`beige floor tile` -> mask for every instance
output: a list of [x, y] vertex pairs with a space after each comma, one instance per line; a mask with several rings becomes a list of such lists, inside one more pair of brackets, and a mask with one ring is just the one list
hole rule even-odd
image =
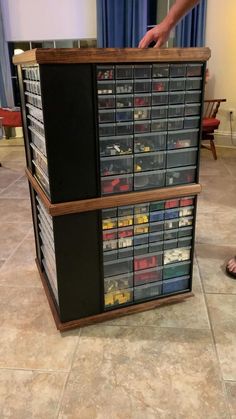
[[110, 325], [145, 326], [168, 327], [202, 329], [209, 329], [208, 316], [199, 278], [199, 274], [197, 266], [194, 266], [194, 272], [193, 287], [194, 297], [189, 298], [181, 302], [157, 308], [152, 310], [115, 319], [106, 323]]
[[226, 382], [225, 385], [226, 385], [226, 389], [227, 393], [229, 406], [230, 408], [230, 412], [232, 416], [230, 417], [236, 417], [236, 382]]
[[227, 167], [224, 160], [223, 161], [219, 155], [219, 159], [215, 161], [213, 158], [204, 159], [201, 159], [200, 164], [200, 178], [203, 174], [204, 175], [212, 177], [217, 176], [221, 176], [230, 175], [230, 172]]
[[13, 170], [4, 167], [0, 167], [0, 188], [3, 190], [13, 184], [14, 184], [15, 181], [21, 177], [21, 175], [20, 173], [16, 171], [11, 171]]
[[12, 199], [5, 198], [1, 198], [1, 195], [0, 198], [0, 219], [2, 223], [5, 222], [32, 222], [31, 210], [30, 206], [30, 202], [29, 198], [27, 199], [12, 198]]
[[67, 371], [70, 369], [73, 354], [77, 344], [79, 331], [77, 330], [61, 334], [57, 330], [43, 289], [6, 287], [0, 286], [0, 316], [1, 320], [0, 329], [0, 368], [12, 368], [41, 369]]
[[198, 202], [198, 213], [204, 212], [211, 213], [221, 212], [228, 213], [232, 212], [236, 213], [236, 183], [232, 177], [233, 176], [214, 176], [216, 177], [201, 176], [200, 181], [202, 185], [202, 191], [199, 197]]
[[178, 419], [205, 418], [223, 419], [227, 417], [226, 408], [219, 377], [217, 363], [212, 345], [210, 331], [167, 328], [93, 326], [83, 330], [73, 366], [65, 391], [60, 414], [60, 419], [78, 418], [82, 419], [93, 418], [110, 418], [161, 419], [174, 418]]
[[236, 224], [236, 211], [225, 213], [197, 213], [196, 236], [196, 241], [199, 243], [206, 243], [210, 244], [221, 243], [222, 245], [235, 246], [236, 241], [234, 231]]
[[197, 256], [201, 277], [204, 284], [205, 292], [208, 293], [221, 293], [236, 294], [236, 281], [228, 276], [226, 275], [225, 268], [227, 262], [232, 256], [236, 254], [236, 241], [234, 247], [216, 245], [212, 244], [210, 247], [208, 244], [197, 244], [195, 250]]
[[28, 233], [30, 231], [31, 225], [30, 223], [4, 223], [0, 222], [0, 259], [5, 259], [9, 257], [10, 255], [14, 250], [20, 243]]
[[5, 262], [5, 260], [4, 259], [0, 259], [0, 270], [1, 268]]
[[0, 160], [2, 164], [2, 167], [6, 169], [9, 169], [14, 172], [19, 172], [23, 175], [25, 176], [25, 170], [26, 164], [25, 160], [22, 159], [21, 161], [15, 161], [1, 160], [1, 151], [0, 153]]
[[43, 419], [54, 419], [55, 417], [64, 383], [66, 379], [67, 374], [58, 372], [49, 373], [32, 371], [6, 370], [0, 370], [0, 417], [3, 419], [7, 418], [24, 419]]
[[13, 147], [0, 147], [0, 160], [1, 162], [8, 161], [25, 161], [25, 154], [24, 147], [22, 146], [15, 146]]
[[15, 182], [11, 185], [6, 188], [0, 195], [0, 197], [15, 198], [24, 198], [28, 199], [30, 195], [29, 192], [29, 188], [27, 180], [24, 178], [22, 179], [21, 177], [21, 179]]
[[219, 358], [224, 380], [232, 380], [236, 381], [236, 309], [235, 311], [236, 303], [236, 295], [207, 294], [207, 299], [209, 311], [216, 343], [216, 346]]

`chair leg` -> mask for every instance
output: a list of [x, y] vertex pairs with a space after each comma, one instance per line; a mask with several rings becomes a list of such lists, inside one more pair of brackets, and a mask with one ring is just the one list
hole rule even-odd
[[217, 160], [216, 148], [215, 147], [214, 140], [210, 139], [210, 147], [215, 161], [216, 160]]

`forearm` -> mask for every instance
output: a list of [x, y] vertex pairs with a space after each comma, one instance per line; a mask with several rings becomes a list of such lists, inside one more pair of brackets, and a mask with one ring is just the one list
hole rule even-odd
[[176, 0], [166, 17], [165, 17], [163, 21], [170, 29], [170, 30], [173, 29], [180, 19], [191, 9], [196, 5], [198, 4], [200, 0]]

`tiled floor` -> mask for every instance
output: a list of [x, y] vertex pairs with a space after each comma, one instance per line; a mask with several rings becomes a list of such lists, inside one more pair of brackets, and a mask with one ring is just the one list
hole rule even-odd
[[56, 329], [34, 262], [35, 252], [27, 183], [24, 174], [24, 149], [18, 146], [10, 147], [0, 146], [0, 160], [3, 166], [0, 170], [0, 418], [27, 419], [35, 418], [86, 419], [211, 419], [236, 418], [236, 282], [227, 277], [224, 272], [225, 261], [236, 252], [235, 226], [236, 222], [236, 151], [220, 149], [218, 162], [213, 161], [211, 154], [204, 150], [202, 154], [201, 177], [203, 188], [198, 207], [196, 259], [194, 274], [194, 287], [195, 297], [185, 302], [143, 313], [125, 317], [102, 324], [60, 334]]

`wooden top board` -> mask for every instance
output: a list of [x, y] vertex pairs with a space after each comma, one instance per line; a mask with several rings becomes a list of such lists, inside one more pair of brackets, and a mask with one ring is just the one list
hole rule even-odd
[[60, 64], [83, 63], [113, 63], [156, 62], [204, 62], [208, 60], [211, 54], [210, 49], [206, 47], [207, 48], [150, 48], [146, 49], [134, 48], [126, 48], [122, 49], [114, 48], [81, 48], [43, 49], [33, 49], [18, 55], [14, 55], [13, 60], [13, 64], [47, 64], [56, 63]]

